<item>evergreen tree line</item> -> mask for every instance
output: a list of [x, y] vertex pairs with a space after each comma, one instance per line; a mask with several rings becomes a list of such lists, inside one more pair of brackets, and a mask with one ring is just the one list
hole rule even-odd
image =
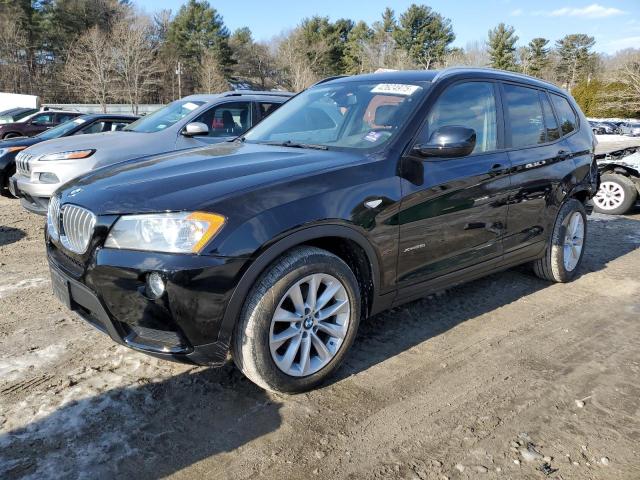
[[635, 116], [640, 115], [640, 50], [628, 50], [611, 57], [594, 53], [595, 39], [585, 34], [570, 34], [552, 43], [549, 39], [537, 38], [522, 46], [513, 27], [501, 23], [489, 31], [486, 38], [462, 48], [452, 47], [456, 38], [451, 20], [425, 5], [413, 4], [403, 13], [387, 8], [373, 24], [319, 16], [303, 19], [297, 26], [267, 42], [256, 42], [247, 26], [230, 33], [221, 15], [207, 0], [188, 0], [175, 14], [165, 10], [149, 16], [139, 12], [131, 0], [0, 0], [0, 91], [37, 94], [48, 103], [85, 102], [99, 103], [124, 102], [131, 104], [134, 111], [139, 103], [163, 103], [194, 92], [220, 92], [239, 85], [265, 89], [277, 88], [299, 91], [325, 76], [371, 72], [380, 69], [432, 69], [453, 66], [482, 66], [520, 72], [550, 81], [570, 90], [588, 115]]

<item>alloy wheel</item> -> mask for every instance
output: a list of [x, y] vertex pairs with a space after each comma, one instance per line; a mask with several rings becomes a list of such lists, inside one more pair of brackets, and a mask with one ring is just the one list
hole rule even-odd
[[312, 375], [324, 367], [334, 358], [347, 335], [351, 310], [346, 288], [338, 279], [329, 274], [317, 273], [305, 277], [297, 281], [280, 300], [272, 318], [269, 335], [269, 344], [272, 357], [278, 368], [286, 374], [297, 377]]
[[625, 192], [621, 185], [617, 183], [609, 181], [602, 182], [596, 195], [593, 200], [597, 207], [603, 210], [613, 210], [621, 206], [625, 199]]
[[575, 269], [580, 259], [584, 242], [585, 227], [583, 218], [580, 212], [574, 211], [567, 219], [565, 225], [566, 229], [563, 247], [563, 259], [565, 269], [570, 272]]

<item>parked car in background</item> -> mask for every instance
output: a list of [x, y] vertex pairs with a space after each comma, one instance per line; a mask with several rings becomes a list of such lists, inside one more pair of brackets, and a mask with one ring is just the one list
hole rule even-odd
[[605, 134], [617, 134], [618, 132], [618, 125], [613, 122], [607, 121], [603, 121], [599, 123], [604, 126]]
[[76, 117], [83, 115], [79, 112], [74, 112], [58, 110], [47, 110], [38, 112], [25, 117], [16, 122], [0, 124], [0, 139], [4, 140], [19, 137], [29, 137], [34, 136], [42, 132]]
[[40, 110], [33, 108], [24, 108], [18, 107], [14, 108], [0, 112], [0, 124], [3, 124], [16, 122], [25, 117], [34, 114]]
[[[139, 116], [110, 114], [89, 114], [77, 117], [32, 137], [22, 137], [0, 141], [0, 194], [4, 196], [11, 196], [8, 186], [9, 179], [15, 172], [15, 159], [19, 152], [31, 146], [51, 139], [76, 135], [118, 131], [139, 118]], [[38, 180], [45, 181], [45, 177]]]
[[119, 162], [148, 155], [192, 148], [222, 142], [236, 137], [268, 115], [293, 95], [286, 92], [241, 92], [236, 91], [215, 95], [193, 95], [174, 102], [155, 112], [141, 118], [120, 131], [87, 136], [56, 139], [29, 148], [18, 155], [16, 173], [9, 182], [13, 195], [21, 197], [23, 206], [32, 213], [46, 214], [48, 200], [56, 189], [66, 182], [91, 170]]
[[597, 189], [598, 173], [593, 154], [596, 139], [574, 99], [552, 84], [512, 73], [478, 68], [370, 74], [324, 81], [303, 92], [235, 141], [117, 164], [71, 182], [58, 191], [49, 203], [46, 244], [54, 291], [62, 303], [122, 345], [163, 358], [212, 365], [223, 365], [230, 349], [236, 365], [257, 385], [278, 392], [298, 392], [314, 388], [338, 368], [352, 344], [362, 318], [453, 285], [524, 263], [531, 263], [536, 274], [549, 281], [568, 282], [577, 275], [587, 234], [587, 202]]
[[633, 136], [640, 136], [640, 123], [630, 122], [626, 122], [621, 125], [620, 130], [620, 134], [624, 135]]
[[597, 135], [605, 134], [606, 132], [605, 126], [600, 123], [600, 122], [590, 120], [588, 121], [593, 133]]
[[599, 121], [589, 120], [589, 123], [592, 129], [593, 133], [598, 135], [613, 134], [618, 133], [618, 126], [611, 122], [603, 121]]
[[621, 215], [630, 211], [637, 203], [640, 190], [640, 149], [628, 156], [624, 153], [615, 158], [611, 154], [597, 160], [601, 176], [601, 182], [597, 194], [593, 199], [595, 212], [616, 215]]

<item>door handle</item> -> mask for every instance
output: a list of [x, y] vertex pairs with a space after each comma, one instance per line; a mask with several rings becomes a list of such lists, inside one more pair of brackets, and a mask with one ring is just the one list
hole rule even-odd
[[570, 152], [565, 150], [559, 150], [557, 154], [557, 158], [560, 160], [564, 160], [570, 157]]
[[496, 163], [492, 165], [489, 171], [489, 174], [492, 175], [496, 175], [503, 172], [505, 166], [499, 163]]

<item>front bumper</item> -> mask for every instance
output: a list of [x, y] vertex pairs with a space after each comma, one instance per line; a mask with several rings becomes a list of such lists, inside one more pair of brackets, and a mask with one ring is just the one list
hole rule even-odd
[[[111, 337], [116, 342], [136, 350], [164, 359], [204, 365], [221, 365], [227, 360], [229, 339], [219, 336], [226, 306], [238, 280], [245, 260], [210, 256], [160, 254], [97, 248], [85, 258], [74, 256], [47, 238], [47, 250], [54, 292], [63, 303], [82, 318]], [[166, 294], [156, 300], [147, 297], [145, 285], [146, 276], [153, 271], [161, 273], [166, 283]]]

